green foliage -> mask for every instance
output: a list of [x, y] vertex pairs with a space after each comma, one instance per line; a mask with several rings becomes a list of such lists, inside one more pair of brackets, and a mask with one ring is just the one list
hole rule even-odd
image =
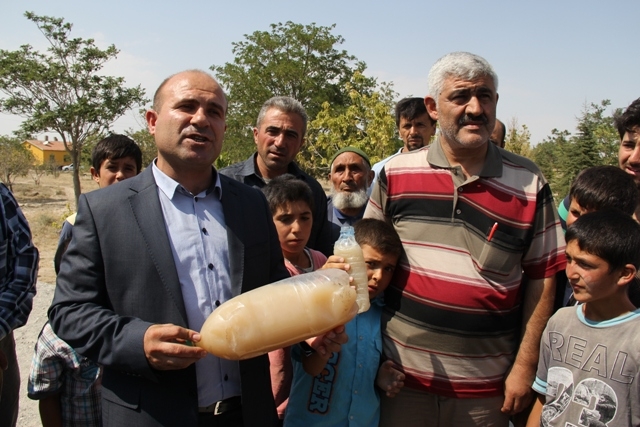
[[557, 200], [561, 200], [568, 194], [571, 183], [579, 172], [589, 167], [606, 164], [611, 165], [617, 165], [617, 156], [619, 144], [619, 136], [613, 124], [613, 115], [606, 115], [606, 108], [611, 105], [609, 100], [603, 100], [599, 104], [593, 103], [584, 106], [578, 121], [575, 135], [566, 131], [553, 130], [551, 135], [535, 147], [533, 155], [534, 161], [538, 164], [548, 181]]
[[392, 112], [395, 104], [393, 98], [397, 95], [392, 89], [392, 84], [381, 84], [371, 94], [364, 76], [359, 72], [355, 72], [352, 81], [345, 84], [346, 91], [349, 95], [349, 102], [346, 108], [332, 106], [329, 102], [325, 102], [316, 118], [310, 122], [307, 137], [306, 149], [298, 155], [297, 160], [301, 167], [311, 174], [317, 177], [327, 175], [329, 171], [329, 162], [334, 153], [341, 148], [350, 145], [361, 149], [370, 156], [372, 164], [394, 153], [403, 143], [396, 137], [396, 125]]
[[[318, 26], [314, 23], [307, 25], [290, 22], [271, 24], [271, 31], [257, 31], [245, 36], [245, 40], [233, 43], [234, 62], [211, 67], [228, 96], [227, 130], [222, 154], [216, 163], [220, 167], [245, 159], [255, 151], [252, 130], [261, 106], [266, 100], [274, 96], [291, 96], [303, 104], [311, 121], [321, 112], [326, 101], [333, 109], [345, 108], [351, 102], [346, 86], [356, 71], [362, 72], [367, 66], [343, 50], [335, 48], [345, 41], [341, 36], [332, 34], [335, 24], [329, 27]], [[368, 93], [375, 85], [375, 79], [363, 77], [360, 83], [362, 93]]]
[[566, 131], [560, 131], [554, 128], [551, 135], [546, 138], [533, 149], [532, 157], [534, 161], [539, 167], [550, 184], [556, 200], [561, 200], [558, 195], [568, 193], [568, 188], [565, 188], [558, 184], [564, 175], [562, 164], [569, 140], [571, 136], [570, 132]]
[[153, 160], [157, 155], [157, 148], [153, 136], [149, 132], [147, 128], [142, 128], [134, 132], [131, 128], [124, 133], [131, 138], [137, 143], [141, 150], [142, 154], [142, 167], [144, 168], [151, 164]]
[[512, 118], [508, 124], [507, 129], [505, 145], [505, 149], [514, 153], [529, 158], [533, 157], [530, 142], [531, 135], [526, 125], [519, 126], [516, 118]]
[[[15, 51], [0, 50], [0, 90], [6, 97], [0, 100], [0, 111], [26, 117], [20, 128], [23, 135], [49, 131], [59, 134], [75, 165], [80, 164], [83, 146], [89, 136], [106, 133], [113, 122], [131, 108], [144, 102], [144, 90], [140, 87], [126, 88], [122, 77], [103, 76], [98, 74], [106, 62], [116, 57], [118, 50], [112, 45], [103, 50], [96, 46], [93, 39], [69, 38], [72, 24], [64, 22], [63, 18], [39, 16], [27, 11], [24, 15], [36, 25], [50, 44], [46, 54], [36, 51], [28, 44]], [[76, 201], [80, 193], [79, 168], [73, 171]]]
[[19, 139], [6, 136], [0, 136], [0, 180], [7, 185], [10, 190], [13, 190], [12, 186], [14, 181], [17, 176], [26, 176], [34, 161], [33, 155], [21, 145], [21, 141]]

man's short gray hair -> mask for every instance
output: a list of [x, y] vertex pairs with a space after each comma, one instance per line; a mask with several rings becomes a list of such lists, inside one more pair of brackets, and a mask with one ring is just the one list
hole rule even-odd
[[442, 91], [445, 79], [449, 77], [461, 78], [467, 80], [471, 80], [485, 76], [492, 78], [494, 84], [497, 92], [498, 86], [498, 77], [490, 64], [483, 58], [477, 55], [466, 52], [454, 52], [446, 55], [437, 60], [430, 70], [428, 77], [429, 93], [436, 101]]
[[306, 135], [308, 117], [304, 108], [300, 102], [293, 98], [285, 96], [277, 96], [269, 99], [264, 103], [258, 115], [256, 127], [260, 128], [262, 122], [268, 110], [274, 108], [285, 113], [294, 113], [300, 116], [303, 122], [303, 132], [302, 136]]

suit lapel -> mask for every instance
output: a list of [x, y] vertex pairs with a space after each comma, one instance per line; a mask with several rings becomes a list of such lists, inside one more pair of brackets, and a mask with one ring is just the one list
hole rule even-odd
[[139, 180], [133, 180], [131, 187], [133, 193], [129, 198], [130, 204], [138, 226], [142, 234], [151, 259], [167, 292], [175, 303], [177, 309], [184, 320], [184, 325], [188, 325], [186, 310], [183, 301], [182, 292], [165, 225], [162, 209], [158, 195], [158, 190], [154, 180], [151, 166], [142, 172]]
[[235, 188], [236, 185], [242, 185], [225, 176], [220, 174], [222, 190], [222, 203], [227, 231], [230, 269], [231, 289], [233, 297], [239, 295], [242, 291], [244, 276], [244, 258], [245, 247], [243, 241], [243, 221], [240, 220], [243, 214], [241, 208], [242, 204], [237, 202], [238, 194]]

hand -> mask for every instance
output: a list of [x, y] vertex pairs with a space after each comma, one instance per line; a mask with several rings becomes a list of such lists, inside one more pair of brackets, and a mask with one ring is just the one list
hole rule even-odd
[[206, 356], [207, 352], [203, 349], [194, 346], [189, 342], [196, 342], [200, 341], [200, 334], [194, 331], [185, 328], [170, 324], [164, 324], [162, 325], [153, 325], [148, 328], [144, 336], [144, 349], [145, 355], [151, 367], [160, 370], [175, 370], [185, 368]]
[[323, 266], [322, 265], [321, 269], [334, 268], [346, 271], [348, 272], [350, 270], [350, 266], [347, 262], [346, 264], [344, 258], [336, 255], [331, 255], [327, 260]]
[[533, 391], [531, 387], [535, 379], [535, 375], [522, 368], [518, 368], [515, 364], [507, 375], [505, 382], [505, 398], [503, 406], [500, 410], [504, 413], [512, 415], [519, 413], [528, 407], [533, 397]]
[[[344, 262], [344, 258], [336, 255], [333, 255], [328, 258], [326, 262], [321, 268], [322, 269], [334, 268], [342, 270], [349, 272], [350, 270], [350, 264]], [[353, 288], [355, 288], [355, 284], [353, 282], [353, 277], [349, 275], [349, 285]]]
[[313, 338], [306, 341], [317, 353], [326, 358], [329, 358], [333, 352], [339, 352], [342, 344], [346, 343], [348, 339], [345, 329], [346, 328], [342, 325], [335, 328], [324, 335]]
[[385, 360], [379, 368], [376, 379], [376, 385], [382, 390], [386, 392], [386, 396], [391, 398], [398, 394], [403, 386], [404, 387], [405, 374], [399, 370], [392, 360]]

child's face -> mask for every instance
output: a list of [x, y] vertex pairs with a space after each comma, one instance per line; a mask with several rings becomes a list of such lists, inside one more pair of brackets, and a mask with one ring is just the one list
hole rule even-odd
[[623, 275], [621, 269], [610, 271], [610, 264], [603, 259], [580, 249], [577, 240], [571, 240], [566, 247], [566, 256], [567, 262], [566, 271], [567, 277], [572, 287], [574, 296], [577, 301], [582, 303], [594, 301], [609, 297], [619, 290], [618, 284], [626, 282], [621, 279]]
[[393, 275], [399, 256], [390, 254], [384, 254], [369, 245], [365, 244], [361, 246], [363, 253], [365, 262], [367, 267], [368, 284], [369, 298], [373, 299], [383, 292], [388, 286]]
[[98, 172], [92, 166], [90, 170], [92, 177], [98, 184], [101, 189], [120, 181], [136, 176], [138, 172], [137, 166], [135, 160], [131, 157], [124, 157], [117, 159], [104, 159]]
[[288, 254], [295, 255], [300, 254], [303, 250], [307, 243], [310, 235], [312, 224], [312, 213], [308, 203], [301, 201], [297, 201], [278, 208], [273, 217], [282, 250], [286, 258]]
[[589, 213], [594, 211], [586, 209], [579, 205], [575, 198], [572, 198], [571, 201], [566, 221], [567, 227], [571, 225], [582, 215]]

